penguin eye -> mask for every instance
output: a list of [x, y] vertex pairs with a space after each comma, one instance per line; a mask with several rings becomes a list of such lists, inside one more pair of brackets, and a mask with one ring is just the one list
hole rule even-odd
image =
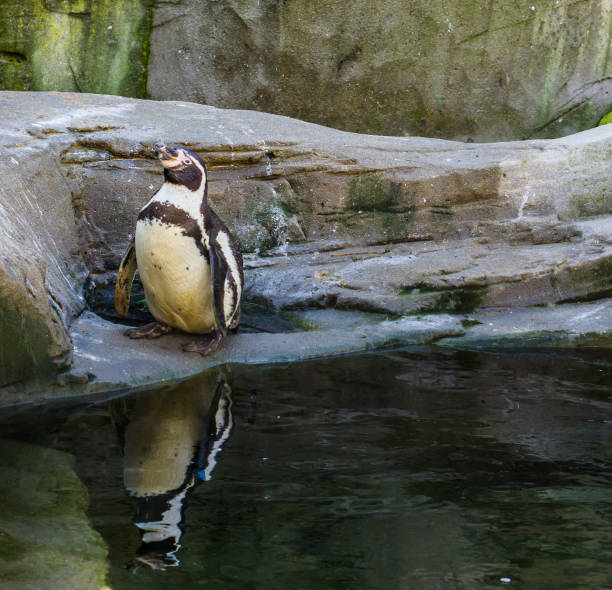
[[186, 165], [191, 165], [192, 161], [188, 158], [186, 158], [183, 160], [183, 164]]

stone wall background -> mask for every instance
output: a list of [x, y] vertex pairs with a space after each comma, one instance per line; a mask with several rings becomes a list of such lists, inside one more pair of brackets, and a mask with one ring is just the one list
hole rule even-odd
[[248, 109], [282, 114], [349, 131], [389, 135], [413, 135], [479, 141], [558, 137], [593, 127], [612, 107], [612, 78], [609, 52], [612, 0], [385, 0], [376, 3], [360, 0], [350, 2], [297, 0], [99, 0], [4, 0], [0, 14], [0, 89], [78, 91], [168, 100], [184, 100], [226, 108]]

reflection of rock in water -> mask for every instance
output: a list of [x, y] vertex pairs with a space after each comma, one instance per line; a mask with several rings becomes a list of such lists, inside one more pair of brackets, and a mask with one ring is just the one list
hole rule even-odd
[[124, 483], [135, 504], [134, 522], [142, 533], [142, 543], [136, 558], [155, 570], [180, 564], [176, 554], [180, 546], [182, 513], [187, 492], [200, 480], [208, 480], [216, 463], [216, 456], [230, 432], [232, 424], [230, 386], [213, 370], [181, 384], [161, 391], [135, 395], [113, 402], [111, 412], [118, 429], [124, 453]]

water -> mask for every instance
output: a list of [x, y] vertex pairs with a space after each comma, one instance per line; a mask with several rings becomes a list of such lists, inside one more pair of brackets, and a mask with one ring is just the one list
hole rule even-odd
[[402, 350], [290, 365], [234, 367], [228, 375], [207, 375], [174, 389], [133, 395], [102, 403], [13, 416], [4, 433], [13, 438], [67, 451], [76, 457], [76, 471], [89, 490], [91, 521], [110, 547], [109, 585], [114, 589], [208, 588], [348, 589], [612, 588], [612, 360], [601, 355], [439, 353]]

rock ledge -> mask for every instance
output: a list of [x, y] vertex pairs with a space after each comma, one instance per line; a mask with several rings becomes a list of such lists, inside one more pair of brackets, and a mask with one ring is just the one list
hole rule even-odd
[[[0, 149], [0, 313], [4, 330], [0, 338], [0, 385], [5, 404], [46, 394], [59, 395], [135, 386], [184, 377], [214, 363], [288, 361], [395, 344], [427, 344], [436, 341], [445, 346], [518, 345], [609, 346], [612, 283], [612, 191], [608, 177], [612, 156], [612, 125], [559, 139], [489, 144], [472, 144], [430, 139], [357, 135], [264, 113], [225, 110], [183, 102], [158, 102], [85, 94], [1, 92], [0, 111], [4, 113]], [[246, 300], [288, 317], [297, 326], [318, 325], [317, 331], [245, 334], [229, 341], [219, 356], [203, 360], [174, 354], [175, 337], [129, 347], [118, 326], [81, 314], [88, 308], [112, 318], [110, 296], [118, 263], [134, 226], [137, 211], [161, 183], [161, 172], [150, 151], [157, 140], [189, 146], [203, 156], [209, 168], [211, 203], [240, 240], [246, 259]], [[33, 375], [47, 381], [39, 388], [21, 382]], [[154, 360], [159, 359], [159, 370], [149, 370]], [[344, 310], [352, 319], [339, 319]]]

